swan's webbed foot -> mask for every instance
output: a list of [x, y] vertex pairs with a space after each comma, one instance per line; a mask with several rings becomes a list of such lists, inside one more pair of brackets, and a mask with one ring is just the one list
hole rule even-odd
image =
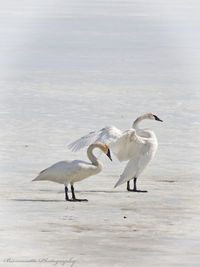
[[89, 201], [86, 199], [78, 199], [76, 198], [73, 185], [71, 185], [72, 199], [69, 201], [76, 202]]
[[65, 188], [65, 197], [66, 201], [72, 202], [76, 202], [89, 201], [86, 199], [78, 199], [75, 197], [74, 188], [72, 184], [71, 188], [72, 196], [71, 200], [68, 196], [68, 189], [66, 185]]
[[134, 188], [132, 189], [130, 189], [130, 181], [127, 182], [127, 191], [132, 192], [146, 193], [149, 191], [145, 190], [137, 190], [136, 181], [137, 183], [137, 178], [134, 178]]
[[131, 190], [134, 192], [145, 193], [149, 192], [146, 190]]
[[146, 193], [149, 191], [145, 190], [140, 190], [130, 189], [131, 188], [127, 189], [127, 191], [132, 192]]
[[70, 201], [74, 202], [78, 202], [89, 201], [86, 199], [80, 199], [74, 198], [76, 199], [71, 199]]
[[132, 192], [136, 190], [133, 189], [127, 188], [127, 191]]
[[74, 198], [70, 199], [69, 198], [67, 199], [66, 197], [66, 201], [72, 202], [76, 202], [89, 201], [86, 199], [72, 199]]

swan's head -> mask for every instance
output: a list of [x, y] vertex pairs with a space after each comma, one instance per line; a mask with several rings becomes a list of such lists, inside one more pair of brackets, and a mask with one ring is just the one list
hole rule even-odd
[[107, 144], [104, 144], [105, 149], [103, 151], [109, 158], [112, 162], [112, 160], [110, 150]]
[[111, 161], [112, 161], [110, 150], [107, 144], [105, 144], [101, 142], [98, 142], [91, 144], [88, 148], [87, 152], [88, 154], [89, 159], [92, 152], [95, 148], [99, 148], [102, 152], [108, 156]]
[[159, 118], [157, 118], [159, 117], [151, 113], [148, 113], [147, 115], [149, 119], [154, 120], [158, 120], [156, 121], [164, 122]]
[[103, 152], [104, 153], [108, 156], [111, 161], [112, 161], [110, 150], [107, 144], [101, 143], [102, 142], [97, 142], [96, 144]]

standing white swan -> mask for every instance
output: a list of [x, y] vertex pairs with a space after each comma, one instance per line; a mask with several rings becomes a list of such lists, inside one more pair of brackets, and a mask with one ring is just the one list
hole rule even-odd
[[[129, 160], [119, 180], [116, 184], [115, 187], [127, 181], [127, 190], [135, 192], [146, 192], [148, 191], [137, 190], [136, 182], [138, 177], [144, 169], [153, 158], [156, 152], [158, 144], [156, 136], [153, 131], [146, 129], [139, 129], [138, 125], [142, 120], [147, 119], [161, 121], [157, 116], [151, 113], [147, 113], [137, 118], [134, 122], [131, 129], [123, 132], [115, 127], [113, 126], [108, 126], [100, 130], [95, 132], [91, 132], [70, 144], [68, 147], [74, 151], [76, 151], [82, 148], [91, 143], [99, 141], [108, 143], [111, 150], [116, 156], [120, 161], [124, 161]], [[134, 179], [134, 188], [130, 190], [130, 180]]]
[[[112, 160], [111, 157], [109, 147], [105, 144], [99, 142], [97, 143], [91, 144], [88, 148], [87, 153], [89, 160], [90, 158], [91, 163], [79, 160], [67, 161], [62, 161], [58, 162], [46, 169], [40, 172], [40, 174], [32, 181], [37, 181], [46, 180], [62, 184], [66, 185], [65, 186], [65, 197], [66, 201], [87, 201], [87, 199], [77, 199], [75, 196], [74, 188], [73, 184], [84, 179], [92, 175], [94, 175], [100, 172], [101, 172], [102, 168], [103, 168], [103, 164], [94, 156], [93, 151], [95, 148], [99, 148], [102, 151]], [[72, 199], [69, 199], [68, 194], [68, 187], [69, 183], [71, 185]]]

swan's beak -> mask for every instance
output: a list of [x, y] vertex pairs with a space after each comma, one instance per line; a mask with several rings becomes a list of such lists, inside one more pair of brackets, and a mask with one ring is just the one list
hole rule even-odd
[[111, 154], [110, 153], [110, 149], [108, 149], [108, 151], [106, 155], [108, 156], [111, 161], [112, 161]]
[[155, 119], [156, 120], [162, 122], [164, 122], [160, 119], [155, 115], [153, 115]]

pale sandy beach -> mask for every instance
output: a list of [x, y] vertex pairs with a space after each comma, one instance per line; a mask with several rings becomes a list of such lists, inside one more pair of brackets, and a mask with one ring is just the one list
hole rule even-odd
[[[1, 38], [0, 53], [0, 157], [0, 266], [7, 267], [41, 266], [108, 267], [152, 267], [156, 266], [195, 267], [200, 266], [200, 167], [199, 163], [200, 127], [199, 117], [200, 95], [199, 84], [200, 54], [199, 50], [200, 44], [199, 26], [200, 22], [200, 4], [196, 1], [120, 1], [45, 0], [15, 1], [10, 0], [0, 4], [0, 34]], [[138, 178], [138, 189], [148, 190], [148, 194], [127, 192], [125, 184], [113, 189], [127, 162], [119, 163], [114, 154], [112, 163], [108, 158], [101, 156], [104, 166], [103, 172], [74, 185], [77, 197], [89, 199], [88, 203], [69, 203], [64, 200], [64, 186], [49, 182], [31, 182], [41, 170], [60, 160], [71, 159], [88, 160], [84, 149], [74, 153], [68, 150], [67, 145], [88, 132], [100, 129], [107, 125], [114, 125], [123, 131], [129, 129], [136, 117], [148, 112], [156, 113], [164, 122], [143, 121], [139, 127], [153, 129], [158, 139], [158, 151], [153, 161]]]

